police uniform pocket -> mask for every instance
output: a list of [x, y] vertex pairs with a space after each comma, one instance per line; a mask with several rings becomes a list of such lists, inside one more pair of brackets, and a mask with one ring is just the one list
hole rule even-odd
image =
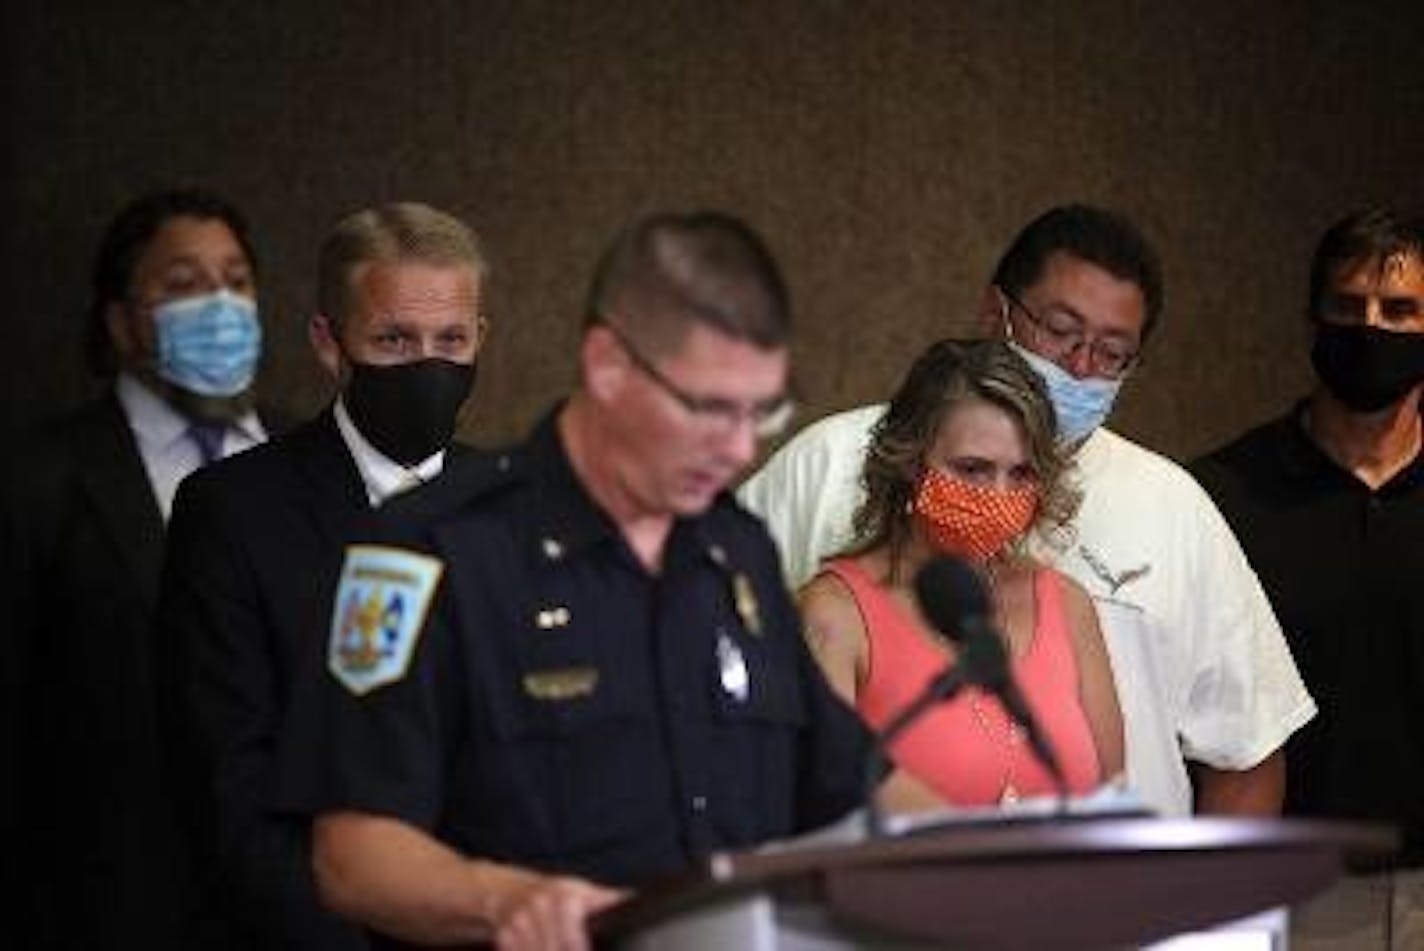
[[519, 652], [515, 665], [496, 683], [487, 683], [477, 716], [483, 723], [484, 773], [490, 776], [483, 795], [503, 800], [489, 814], [526, 816], [527, 823], [503, 822], [488, 834], [514, 842], [528, 861], [546, 856], [566, 858], [598, 851], [637, 833], [640, 815], [647, 816], [649, 798], [658, 795], [658, 728], [651, 686], [639, 682], [641, 668], [595, 653], [587, 640], [574, 637], [543, 638]]
[[501, 739], [539, 739], [555, 740], [604, 731], [623, 721], [652, 720], [653, 712], [651, 685], [640, 682], [640, 669], [623, 659], [598, 651], [592, 641], [571, 635], [525, 643], [505, 679], [489, 691], [493, 728]]

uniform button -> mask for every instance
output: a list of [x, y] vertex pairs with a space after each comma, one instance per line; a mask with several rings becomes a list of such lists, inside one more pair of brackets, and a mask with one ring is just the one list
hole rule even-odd
[[697, 795], [691, 798], [691, 807], [694, 812], [699, 813], [705, 812], [708, 806], [708, 801], [706, 797], [701, 795]]

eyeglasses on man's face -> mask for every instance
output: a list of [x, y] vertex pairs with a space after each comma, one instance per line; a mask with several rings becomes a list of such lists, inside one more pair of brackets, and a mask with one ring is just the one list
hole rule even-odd
[[758, 439], [771, 439], [783, 432], [792, 419], [795, 409], [794, 399], [787, 393], [768, 400], [749, 405], [725, 398], [692, 394], [677, 384], [656, 367], [619, 328], [605, 318], [597, 322], [607, 329], [628, 356], [633, 365], [664, 392], [701, 427], [711, 434], [730, 435], [746, 422]]
[[1009, 311], [1016, 310], [1024, 316], [1034, 331], [1036, 344], [1032, 349], [1058, 364], [1070, 360], [1086, 346], [1089, 370], [1096, 376], [1113, 379], [1126, 375], [1136, 364], [1140, 351], [1136, 345], [1117, 337], [1090, 337], [1084, 327], [1082, 319], [1075, 314], [1054, 308], [1038, 313], [1031, 309], [1019, 298], [1000, 286], [999, 291]]

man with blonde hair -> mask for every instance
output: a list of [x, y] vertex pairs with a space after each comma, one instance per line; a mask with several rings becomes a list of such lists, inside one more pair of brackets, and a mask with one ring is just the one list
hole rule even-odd
[[425, 204], [399, 203], [363, 210], [341, 220], [324, 241], [318, 259], [318, 309], [308, 331], [317, 359], [337, 385], [338, 397], [319, 417], [258, 451], [247, 453], [182, 484], [176, 501], [159, 610], [160, 650], [167, 668], [161, 699], [174, 748], [177, 785], [202, 880], [222, 935], [202, 935], [205, 946], [224, 939], [242, 947], [360, 948], [366, 943], [362, 932], [322, 910], [312, 885], [306, 825], [272, 813], [264, 805], [278, 738], [296, 683], [319, 663], [320, 641], [345, 542], [365, 523], [371, 510], [399, 492], [482, 462], [481, 454], [451, 449], [457, 414], [471, 387], [488, 324], [481, 305], [488, 268], [478, 237], [462, 222]]

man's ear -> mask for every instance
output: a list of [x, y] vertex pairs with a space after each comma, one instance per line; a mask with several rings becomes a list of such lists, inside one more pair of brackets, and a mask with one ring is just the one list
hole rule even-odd
[[334, 380], [340, 380], [342, 353], [335, 329], [330, 319], [323, 314], [314, 314], [308, 322], [308, 338], [318, 361]]
[[1003, 294], [996, 285], [990, 284], [984, 288], [978, 310], [977, 325], [980, 335], [987, 339], [1004, 339], [1006, 330], [1008, 303]]
[[629, 367], [628, 360], [611, 333], [605, 328], [595, 325], [585, 330], [580, 346], [580, 368], [584, 387], [592, 397], [601, 402], [608, 401], [615, 397], [621, 388]]

